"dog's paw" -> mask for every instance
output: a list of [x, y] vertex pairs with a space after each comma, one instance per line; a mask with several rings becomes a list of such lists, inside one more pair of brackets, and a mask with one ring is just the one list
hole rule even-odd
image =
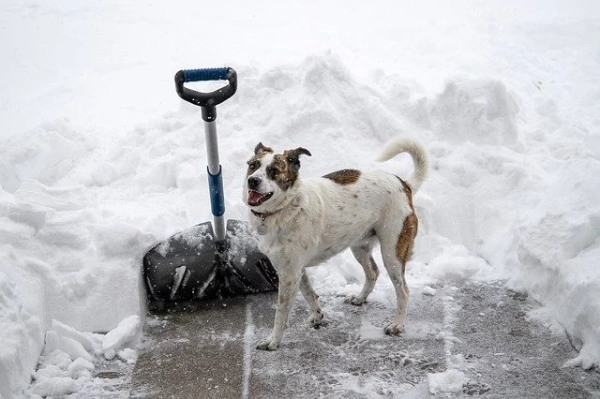
[[366, 299], [364, 299], [358, 296], [352, 295], [345, 299], [345, 302], [356, 306], [361, 306], [366, 303]]
[[318, 312], [320, 313], [312, 314], [307, 320], [311, 328], [318, 329], [323, 325], [324, 325], [323, 318], [324, 320], [324, 316], [322, 312]]
[[277, 350], [279, 346], [279, 342], [278, 342], [274, 339], [270, 337], [261, 342], [257, 345], [257, 349], [262, 350], [272, 351]]
[[399, 335], [404, 331], [404, 327], [401, 325], [392, 323], [385, 327], [384, 331], [386, 335], [394, 336], [398, 336]]

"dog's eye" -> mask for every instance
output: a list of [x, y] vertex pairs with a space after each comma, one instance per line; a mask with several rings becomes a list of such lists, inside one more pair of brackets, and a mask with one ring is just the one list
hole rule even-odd
[[269, 175], [271, 178], [275, 178], [281, 172], [277, 169], [272, 167], [269, 167], [267, 171]]
[[258, 169], [259, 165], [259, 162], [255, 161], [248, 164], [249, 171], [250, 170], [254, 170]]

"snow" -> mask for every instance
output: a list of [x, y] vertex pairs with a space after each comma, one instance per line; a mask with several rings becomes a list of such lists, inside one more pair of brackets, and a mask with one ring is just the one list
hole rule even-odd
[[[132, 361], [136, 330], [143, 322], [143, 301], [139, 291], [141, 257], [150, 247], [185, 228], [211, 219], [205, 169], [206, 157], [202, 122], [197, 109], [176, 97], [172, 77], [181, 68], [230, 65], [238, 71], [239, 87], [236, 95], [218, 108], [218, 128], [225, 187], [227, 218], [246, 220], [246, 210], [240, 198], [245, 164], [258, 140], [280, 149], [302, 145], [314, 155], [303, 161], [302, 174], [319, 176], [339, 168], [383, 168], [404, 177], [411, 172], [411, 161], [402, 157], [380, 164], [373, 163], [385, 141], [401, 133], [419, 138], [430, 152], [432, 171], [415, 199], [421, 230], [408, 276], [409, 285], [430, 285], [505, 278], [511, 288], [526, 291], [543, 305], [530, 316], [544, 320], [554, 332], [567, 331], [581, 351], [576, 359], [565, 359], [566, 365], [590, 368], [600, 364], [600, 270], [597, 265], [600, 248], [600, 74], [597, 38], [600, 33], [599, 3], [494, 2], [410, 3], [385, 2], [376, 8], [357, 2], [231, 2], [225, 16], [222, 4], [103, 3], [6, 0], [0, 7], [0, 52], [6, 55], [0, 82], [0, 396], [17, 398], [29, 385], [32, 374], [59, 367], [44, 383], [36, 380], [33, 393], [72, 392], [79, 386], [67, 367], [102, 355]], [[320, 295], [355, 292], [363, 272], [348, 253], [311, 272]], [[90, 333], [112, 331], [104, 351]], [[54, 351], [67, 355], [60, 365], [43, 363]], [[366, 324], [361, 331], [368, 337], [376, 333]], [[202, 25], [202, 32], [219, 32], [214, 35], [195, 34]]]
[[467, 382], [467, 380], [464, 374], [458, 370], [454, 369], [449, 369], [440, 373], [428, 373], [429, 392], [435, 395], [440, 394], [455, 393], [462, 392], [463, 388], [463, 384]]
[[78, 384], [72, 379], [67, 377], [50, 377], [45, 379], [41, 382], [37, 383], [33, 386], [32, 392], [42, 397], [60, 395], [66, 395], [77, 392], [79, 388]]
[[102, 342], [102, 349], [104, 356], [108, 359], [113, 358], [116, 352], [126, 344], [132, 342], [138, 333], [140, 328], [140, 317], [137, 315], [132, 315], [120, 322], [116, 328], [107, 333]]
[[[32, 371], [32, 385], [22, 393], [27, 397], [64, 396], [79, 392], [81, 388], [94, 383], [93, 373], [96, 368], [95, 362], [98, 362], [98, 355], [103, 354], [108, 360], [112, 360], [117, 352], [119, 361], [130, 364], [134, 364], [137, 357], [134, 348], [136, 344], [134, 338], [139, 330], [140, 319], [138, 315], [132, 315], [124, 320], [114, 329], [105, 334], [96, 334], [89, 332], [81, 332], [56, 320], [52, 320], [50, 329], [46, 332], [44, 350], [39, 358], [37, 370]], [[13, 394], [9, 392], [8, 397]], [[108, 352], [112, 356], [107, 356]]]

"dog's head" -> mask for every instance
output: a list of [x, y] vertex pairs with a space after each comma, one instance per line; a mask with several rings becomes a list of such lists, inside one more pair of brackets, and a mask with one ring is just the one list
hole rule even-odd
[[299, 159], [300, 155], [311, 155], [309, 151], [301, 147], [291, 150], [287, 150], [280, 154], [276, 154], [272, 149], [260, 143], [255, 147], [254, 155], [248, 162], [248, 168], [244, 188], [244, 199], [246, 204], [254, 209], [261, 211], [275, 210], [285, 202], [285, 198], [294, 188], [299, 177], [300, 161]]

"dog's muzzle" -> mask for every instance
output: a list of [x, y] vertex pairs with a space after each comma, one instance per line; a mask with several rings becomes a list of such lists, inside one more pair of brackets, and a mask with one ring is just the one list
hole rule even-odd
[[266, 193], [262, 193], [258, 190], [260, 185], [262, 181], [259, 177], [252, 176], [247, 179], [248, 189], [249, 187], [247, 201], [248, 205], [255, 207], [260, 205], [269, 199], [273, 194], [273, 192]]
[[272, 197], [273, 193], [273, 192], [266, 193], [264, 194], [257, 191], [252, 190], [248, 190], [248, 192], [247, 201], [248, 205], [255, 207], [260, 205]]
[[261, 183], [261, 179], [257, 177], [252, 176], [248, 178], [248, 188], [255, 191], [257, 190]]

